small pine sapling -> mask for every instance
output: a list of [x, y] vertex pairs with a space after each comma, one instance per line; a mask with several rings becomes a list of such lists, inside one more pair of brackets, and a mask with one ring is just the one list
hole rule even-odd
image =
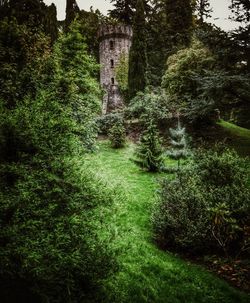
[[156, 125], [151, 120], [141, 137], [139, 145], [136, 151], [136, 160], [134, 160], [134, 162], [144, 169], [145, 169], [151, 172], [155, 172], [160, 171], [164, 164], [163, 161], [163, 150], [161, 144], [162, 142], [160, 137]]
[[177, 126], [175, 129], [169, 128], [171, 143], [172, 147], [171, 149], [167, 151], [167, 155], [171, 158], [178, 161], [178, 170], [180, 169], [181, 159], [185, 159], [189, 156], [191, 155], [190, 151], [188, 147], [188, 141], [185, 127], [182, 127], [181, 123], [180, 122], [179, 115], [178, 117], [178, 121]]
[[117, 121], [111, 128], [109, 132], [109, 138], [111, 142], [112, 147], [115, 148], [121, 148], [125, 146], [126, 140], [126, 131], [124, 126], [122, 122], [121, 121]]

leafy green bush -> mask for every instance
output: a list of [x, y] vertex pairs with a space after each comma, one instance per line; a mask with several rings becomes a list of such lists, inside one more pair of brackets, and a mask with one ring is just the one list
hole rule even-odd
[[227, 150], [203, 151], [197, 153], [192, 163], [185, 169], [179, 171], [176, 179], [171, 181], [165, 180], [162, 182], [159, 196], [159, 200], [155, 206], [153, 214], [153, 222], [155, 233], [155, 237], [161, 246], [183, 252], [196, 253], [223, 252], [227, 255], [232, 254], [242, 253], [247, 250], [249, 243], [247, 232], [249, 225], [250, 191], [248, 182], [249, 172], [245, 164], [245, 160], [240, 158], [234, 151]]
[[[62, 36], [57, 43], [49, 67], [54, 66], [49, 76], [50, 80], [47, 84], [46, 79], [34, 98], [29, 95], [17, 102], [15, 106], [9, 107], [7, 103], [0, 100], [0, 244], [0, 279], [5, 281], [5, 288], [10, 288], [12, 284], [16, 285], [13, 290], [18, 300], [26, 302], [25, 292], [33, 293], [43, 302], [73, 302], [86, 301], [89, 294], [96, 294], [100, 290], [101, 282], [116, 266], [116, 261], [112, 250], [108, 233], [101, 239], [99, 231], [106, 228], [102, 222], [107, 210], [106, 205], [112, 206], [112, 202], [115, 198], [115, 193], [107, 188], [84, 166], [84, 156], [93, 144], [92, 138], [95, 134], [90, 124], [100, 108], [99, 87], [93, 72], [97, 65], [86, 52], [83, 39], [75, 27], [67, 34]], [[23, 285], [23, 298], [19, 299], [18, 284]], [[1, 297], [3, 293], [0, 288], [0, 301], [4, 301]], [[38, 301], [33, 298], [33, 303]]]
[[[98, 213], [104, 215], [104, 211], [96, 210], [108, 204], [112, 205], [113, 193], [108, 191], [84, 166], [82, 148], [78, 136], [73, 134], [77, 127], [75, 121], [71, 119], [69, 108], [64, 111], [57, 103], [46, 94], [46, 98], [37, 98], [35, 102], [26, 102], [10, 112], [1, 113], [3, 127], [8, 125], [10, 137], [7, 141], [2, 139], [0, 170], [0, 223], [1, 227], [0, 236], [1, 247], [0, 256], [1, 278], [7, 276], [11, 280], [19, 280], [26, 281], [32, 291], [42, 297], [52, 301], [67, 302], [86, 295], [94, 288], [97, 292], [97, 282], [104, 278], [115, 267], [115, 262], [112, 252], [104, 241], [98, 238], [98, 230], [101, 226], [101, 217]], [[11, 146], [6, 145], [11, 142]]]
[[146, 122], [152, 119], [156, 125], [157, 124], [162, 121], [169, 118], [169, 110], [167, 106], [168, 102], [167, 101], [167, 97], [163, 89], [149, 87], [145, 89], [145, 92], [139, 92], [130, 102], [128, 106], [125, 111], [126, 118], [131, 119], [138, 119], [142, 120]]
[[160, 170], [163, 166], [164, 165], [163, 160], [163, 150], [161, 145], [161, 141], [158, 130], [154, 123], [151, 120], [148, 125], [147, 124], [146, 129], [141, 136], [140, 141], [135, 154], [136, 158], [134, 161], [137, 164], [142, 167], [142, 168], [152, 172], [156, 172]]
[[167, 249], [181, 252], [185, 251], [194, 252], [199, 252], [207, 248], [208, 242], [206, 240], [209, 234], [208, 227], [208, 219], [207, 202], [202, 193], [197, 185], [198, 181], [195, 175], [192, 176], [189, 170], [183, 169], [177, 173], [179, 177], [174, 180], [170, 181], [166, 179], [161, 182], [161, 188], [159, 194], [159, 201], [155, 204], [152, 217], [155, 235], [155, 238], [159, 245]]
[[103, 115], [99, 117], [96, 119], [96, 123], [98, 128], [98, 131], [100, 134], [107, 135], [112, 127], [114, 125], [117, 123], [123, 123], [123, 115], [120, 113], [108, 113], [110, 114]]
[[124, 125], [120, 122], [116, 122], [112, 127], [109, 132], [109, 138], [111, 142], [112, 147], [115, 148], [120, 148], [124, 147], [126, 140], [126, 131]]

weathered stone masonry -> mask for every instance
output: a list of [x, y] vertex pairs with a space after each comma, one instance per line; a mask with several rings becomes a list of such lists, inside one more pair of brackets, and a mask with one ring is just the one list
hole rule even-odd
[[120, 58], [122, 54], [128, 54], [131, 46], [132, 34], [132, 29], [130, 26], [122, 25], [102, 25], [99, 30], [98, 36], [99, 38], [99, 49], [101, 70], [100, 71], [100, 82], [105, 92], [103, 100], [103, 106], [102, 110], [103, 114], [121, 108], [123, 105], [123, 100], [121, 95], [119, 91], [119, 87], [115, 75], [115, 67], [119, 64]]

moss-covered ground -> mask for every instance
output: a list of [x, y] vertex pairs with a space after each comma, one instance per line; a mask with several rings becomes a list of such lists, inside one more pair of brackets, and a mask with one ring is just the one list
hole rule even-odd
[[233, 288], [223, 281], [199, 266], [191, 264], [170, 253], [160, 250], [153, 241], [150, 218], [157, 188], [157, 179], [165, 176], [160, 174], [152, 174], [144, 172], [131, 161], [134, 149], [134, 144], [128, 144], [125, 148], [117, 150], [112, 149], [107, 141], [100, 141], [98, 145], [98, 151], [88, 156], [88, 165], [106, 182], [117, 190], [120, 196], [113, 210], [104, 219], [108, 224], [109, 230], [103, 230], [103, 235], [112, 232], [119, 265], [118, 271], [105, 282], [104, 289], [106, 295], [99, 299], [99, 302], [125, 302], [138, 303], [142, 302], [163, 303], [245, 303], [249, 302], [249, 297]]

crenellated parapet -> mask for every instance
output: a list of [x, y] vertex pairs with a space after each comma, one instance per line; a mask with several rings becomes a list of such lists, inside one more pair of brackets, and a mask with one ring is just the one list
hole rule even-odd
[[132, 27], [128, 25], [118, 24], [115, 25], [111, 24], [105, 24], [101, 25], [98, 31], [98, 37], [100, 40], [112, 38], [110, 37], [117, 37], [131, 40], [133, 34]]

